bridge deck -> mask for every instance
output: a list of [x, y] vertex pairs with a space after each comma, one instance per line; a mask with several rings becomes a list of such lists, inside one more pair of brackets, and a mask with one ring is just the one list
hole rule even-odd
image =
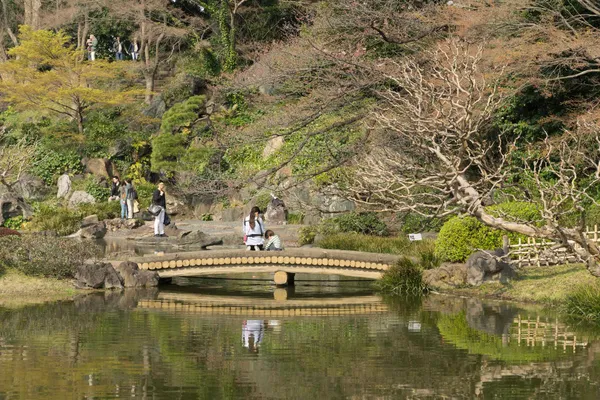
[[297, 248], [276, 252], [252, 252], [234, 249], [171, 253], [167, 253], [163, 255], [148, 255], [141, 257], [131, 258], [130, 261], [136, 262], [140, 269], [156, 270], [160, 277], [191, 276], [198, 276], [212, 274], [240, 273], [249, 272], [269, 272], [284, 271], [294, 273], [333, 274], [378, 279], [400, 256], [396, 255], [310, 248]]

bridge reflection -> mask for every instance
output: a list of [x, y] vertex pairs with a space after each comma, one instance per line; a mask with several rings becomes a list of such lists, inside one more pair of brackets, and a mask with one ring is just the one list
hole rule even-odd
[[222, 296], [193, 293], [167, 292], [160, 292], [156, 298], [140, 300], [136, 308], [212, 315], [239, 316], [250, 318], [271, 318], [325, 316], [335, 316], [378, 313], [384, 313], [390, 310], [378, 295], [326, 298], [289, 298], [289, 289], [275, 289], [273, 299], [255, 298], [244, 296]]

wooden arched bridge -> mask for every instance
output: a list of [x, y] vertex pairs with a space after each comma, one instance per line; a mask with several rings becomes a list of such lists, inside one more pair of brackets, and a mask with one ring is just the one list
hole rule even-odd
[[296, 248], [273, 252], [253, 252], [235, 249], [221, 250], [211, 250], [191, 252], [167, 253], [160, 255], [149, 255], [129, 259], [136, 262], [141, 270], [155, 270], [161, 278], [169, 278], [181, 276], [201, 276], [206, 275], [254, 272], [276, 272], [275, 279], [277, 284], [287, 284], [291, 274], [302, 273], [338, 275], [377, 279], [400, 257], [396, 255], [370, 253], [312, 248]]

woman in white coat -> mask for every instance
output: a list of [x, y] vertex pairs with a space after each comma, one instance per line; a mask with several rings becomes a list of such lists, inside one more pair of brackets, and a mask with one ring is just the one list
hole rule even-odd
[[260, 217], [260, 209], [256, 206], [251, 209], [250, 215], [245, 218], [243, 224], [244, 239], [248, 250], [256, 251], [263, 250], [264, 246], [264, 231], [265, 233], [264, 223]]

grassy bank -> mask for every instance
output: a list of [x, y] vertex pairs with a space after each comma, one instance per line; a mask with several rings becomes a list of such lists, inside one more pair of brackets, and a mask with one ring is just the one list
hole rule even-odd
[[53, 301], [69, 299], [75, 295], [77, 291], [69, 280], [60, 280], [52, 278], [38, 277], [31, 277], [13, 269], [7, 269], [0, 277], [0, 307], [13, 308], [31, 304], [36, 304]]
[[451, 293], [480, 297], [495, 298], [555, 306], [564, 304], [567, 300], [578, 288], [597, 284], [598, 278], [592, 277], [583, 265], [560, 265], [558, 266], [538, 267], [526, 268], [519, 271], [517, 277], [508, 284], [503, 284], [496, 282], [488, 282], [479, 287], [473, 288], [454, 289]]

